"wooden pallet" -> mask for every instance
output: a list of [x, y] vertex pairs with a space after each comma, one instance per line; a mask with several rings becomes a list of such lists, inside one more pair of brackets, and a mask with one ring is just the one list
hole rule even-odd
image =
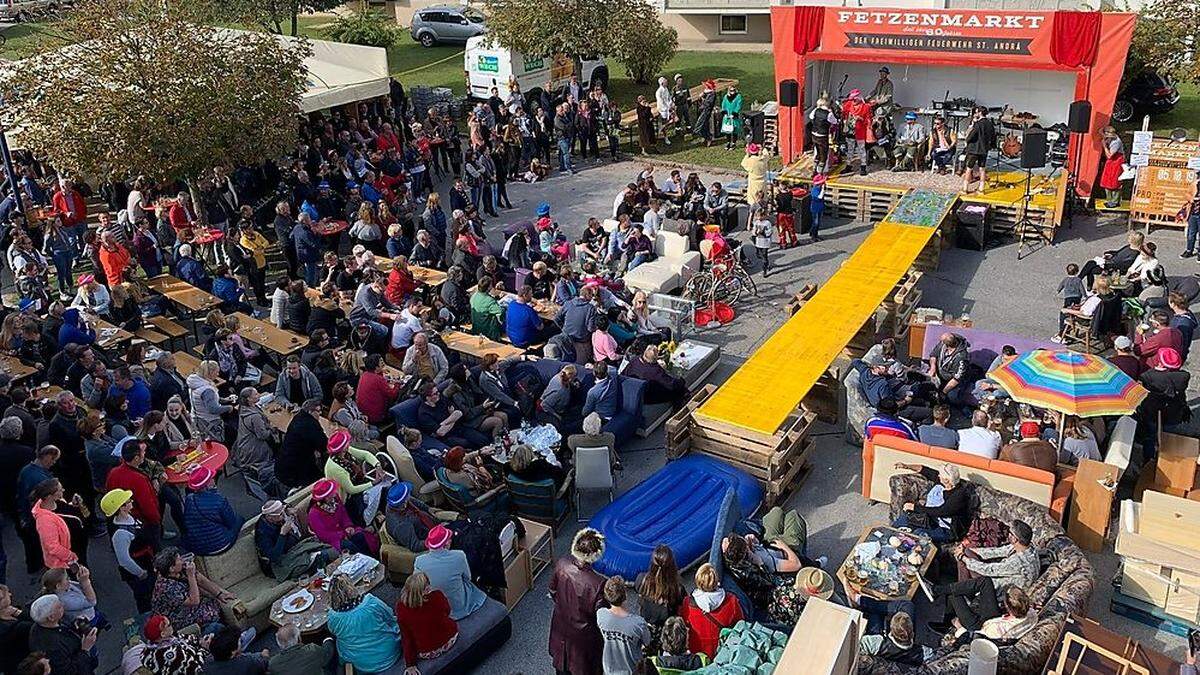
[[684, 407], [666, 421], [668, 456], [677, 457], [688, 451], [694, 451], [720, 459], [756, 478], [764, 487], [766, 505], [774, 505], [794, 489], [794, 485], [808, 461], [813, 445], [809, 435], [817, 415], [800, 409], [789, 418], [778, 432], [768, 435], [743, 429], [720, 421], [695, 416], [695, 410], [717, 390], [716, 385], [707, 385], [694, 394]]
[[1131, 212], [1128, 221], [1128, 227], [1131, 231], [1136, 224], [1142, 226], [1146, 234], [1150, 233], [1152, 227], [1162, 227], [1180, 230], [1185, 229], [1187, 224], [1186, 220], [1182, 221], [1177, 220], [1174, 216], [1166, 216], [1159, 214], [1154, 214], [1138, 212]]
[[836, 424], [842, 416], [841, 405], [842, 397], [842, 370], [836, 361], [816, 382], [802, 401], [801, 406], [803, 410], [815, 414], [820, 421], [830, 424]]
[[815, 283], [808, 283], [788, 301], [785, 310], [788, 316], [794, 316], [816, 293], [819, 286]]
[[906, 335], [912, 314], [920, 302], [923, 293], [916, 287], [923, 275], [922, 271], [910, 270], [898, 283], [893, 294], [881, 304], [880, 309], [879, 331], [895, 338], [901, 338]]

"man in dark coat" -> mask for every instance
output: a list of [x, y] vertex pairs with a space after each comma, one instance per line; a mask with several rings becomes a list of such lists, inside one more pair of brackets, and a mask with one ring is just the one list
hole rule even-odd
[[168, 402], [172, 396], [178, 396], [184, 401], [189, 400], [188, 390], [184, 377], [177, 371], [175, 356], [169, 352], [163, 352], [156, 361], [156, 368], [150, 380], [151, 406], [153, 410], [165, 411]]
[[77, 424], [82, 415], [77, 405], [75, 397], [71, 392], [64, 391], [59, 394], [57, 400], [57, 411], [50, 422], [48, 440], [61, 450], [61, 457], [55, 471], [59, 477], [67, 494], [82, 496], [86, 504], [91, 504], [95, 496], [95, 489], [93, 483], [91, 469], [86, 456], [83, 440], [77, 429]]
[[549, 638], [549, 650], [555, 670], [560, 673], [568, 671], [572, 675], [599, 675], [602, 671], [603, 639], [597, 624], [596, 612], [603, 604], [603, 588], [606, 578], [591, 567], [603, 556], [605, 546], [603, 535], [591, 528], [585, 528], [575, 535], [571, 548], [571, 555], [558, 558], [549, 585], [549, 592], [554, 603]]
[[662, 403], [669, 403], [673, 406], [679, 405], [686, 397], [688, 393], [687, 387], [683, 378], [671, 376], [658, 361], [659, 355], [658, 346], [651, 345], [646, 348], [641, 356], [630, 360], [623, 373], [627, 377], [643, 380], [647, 383], [644, 396], [644, 403], [651, 405]]
[[283, 484], [292, 488], [301, 488], [314, 482], [323, 476], [323, 466], [327, 449], [328, 439], [318, 419], [321, 407], [321, 399], [313, 398], [305, 401], [301, 408], [295, 415], [285, 431], [279, 455], [276, 462], [276, 477]]

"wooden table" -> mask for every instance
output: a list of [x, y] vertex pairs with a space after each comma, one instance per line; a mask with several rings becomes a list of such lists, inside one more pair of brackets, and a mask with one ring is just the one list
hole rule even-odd
[[[410, 264], [408, 269], [418, 283], [433, 286], [437, 286], [441, 284], [446, 280], [447, 276], [446, 272], [434, 269]], [[376, 259], [376, 268], [383, 272], [390, 272], [394, 265], [392, 259], [381, 257]]]
[[[198, 371], [201, 359], [193, 354], [185, 351], [177, 351], [172, 353], [175, 359], [176, 369], [184, 378]], [[147, 359], [143, 365], [148, 375], [154, 372], [157, 366], [156, 360], [152, 359]], [[223, 378], [218, 377], [213, 383], [219, 387], [226, 382]]]
[[[281, 403], [273, 401], [263, 406], [264, 416], [272, 427], [281, 433], [286, 431], [296, 413]], [[318, 416], [318, 419], [327, 437], [342, 427], [324, 416]]]
[[14, 356], [6, 355], [0, 355], [0, 369], [11, 377], [13, 382], [17, 382], [36, 373], [37, 369], [31, 366], [26, 365]]
[[[133, 334], [108, 322], [98, 318], [92, 318], [88, 320], [94, 325], [97, 335], [95, 344], [101, 348], [109, 348], [129, 341], [135, 338]], [[113, 331], [106, 337], [103, 336], [106, 331]]]
[[[558, 313], [561, 309], [561, 305], [552, 301], [539, 299], [534, 298], [531, 304], [541, 319], [553, 322], [557, 317]], [[516, 301], [517, 296], [515, 292], [503, 291], [497, 292], [493, 290], [493, 296], [507, 308], [508, 303]], [[467, 291], [473, 295], [478, 289], [478, 286], [474, 286]]]
[[[916, 537], [911, 533], [906, 533], [893, 527], [880, 525], [866, 527], [862, 534], [837, 572], [837, 576], [845, 589], [853, 588], [861, 594], [878, 600], [887, 601], [901, 599], [912, 599], [920, 586], [917, 576], [913, 576], [906, 585], [900, 586], [898, 591], [894, 593], [874, 586], [870, 583], [857, 579], [852, 580], [847, 573], [850, 569], [857, 568], [855, 550], [859, 544], [878, 539], [886, 547], [891, 536]], [[937, 547], [931, 542], [916, 547], [905, 555], [915, 552], [922, 557], [921, 563], [913, 566], [921, 577], [925, 574], [936, 556]]]
[[[345, 298], [339, 293], [337, 300], [339, 307], [348, 318], [354, 306], [353, 300]], [[310, 287], [305, 289], [305, 294], [309, 301], [314, 304], [319, 301], [324, 297], [319, 289]]]
[[188, 480], [188, 474], [197, 467], [204, 466], [216, 473], [226, 464], [229, 458], [229, 451], [226, 445], [210, 440], [202, 443], [195, 449], [178, 457], [170, 464], [165, 467], [165, 474], [168, 482], [174, 484], [185, 484]]
[[[304, 578], [297, 582], [294, 589], [272, 604], [269, 618], [271, 623], [277, 628], [287, 623], [295, 624], [300, 630], [302, 636], [309, 637], [322, 633], [326, 629], [328, 612], [330, 608], [328, 594], [328, 583], [320, 583], [332, 577], [342, 562], [349, 559], [350, 555], [344, 555], [328, 565], [323, 572]], [[375, 565], [358, 580], [355, 585], [362, 594], [368, 593], [382, 583], [386, 575], [386, 569], [382, 563], [376, 561]], [[302, 612], [290, 613], [284, 611], [284, 602], [302, 588], [307, 589], [314, 597], [312, 605]]]
[[487, 354], [492, 353], [503, 359], [524, 354], [525, 350], [512, 345], [494, 341], [482, 336], [468, 334], [460, 331], [449, 330], [441, 334], [447, 347], [457, 352], [477, 358], [481, 358]]
[[286, 356], [299, 351], [305, 347], [309, 341], [308, 336], [300, 336], [286, 330], [281, 329], [270, 323], [253, 317], [241, 312], [235, 314], [240, 322], [240, 333], [244, 339], [278, 354]]
[[190, 284], [168, 274], [164, 274], [146, 280], [146, 285], [152, 290], [166, 297], [173, 302], [192, 312], [199, 312], [208, 310], [220, 305], [222, 301], [217, 297]]

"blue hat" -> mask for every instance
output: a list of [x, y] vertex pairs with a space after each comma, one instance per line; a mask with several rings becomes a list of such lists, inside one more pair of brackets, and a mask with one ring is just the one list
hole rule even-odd
[[32, 298], [22, 298], [18, 304], [18, 308], [20, 312], [24, 312], [32, 308], [36, 310], [37, 301]]
[[359, 188], [358, 183], [352, 180], [348, 180], [346, 183], [346, 189], [355, 189]]
[[540, 202], [537, 207], [536, 215], [540, 217], [549, 215], [550, 211], [550, 204], [547, 202]]
[[387, 506], [397, 508], [404, 505], [412, 491], [412, 485], [406, 481], [400, 481], [392, 486], [389, 490], [387, 496]]
[[325, 180], [322, 180], [318, 185], [319, 190], [320, 189], [330, 189], [331, 187], [329, 182]]
[[915, 121], [917, 118], [917, 114], [914, 112], [910, 111], [905, 114], [905, 119], [911, 121]]

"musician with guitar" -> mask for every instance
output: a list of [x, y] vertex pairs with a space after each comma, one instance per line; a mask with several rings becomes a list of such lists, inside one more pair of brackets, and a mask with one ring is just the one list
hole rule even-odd
[[[991, 120], [987, 115], [987, 108], [980, 106], [975, 106], [972, 113], [972, 121], [967, 133], [965, 149], [966, 159], [966, 169], [964, 176], [963, 192], [967, 194], [977, 191], [982, 193], [986, 188], [986, 163], [989, 152], [995, 146], [996, 138], [995, 128]], [[976, 172], [978, 172], [978, 185], [974, 188]]]

